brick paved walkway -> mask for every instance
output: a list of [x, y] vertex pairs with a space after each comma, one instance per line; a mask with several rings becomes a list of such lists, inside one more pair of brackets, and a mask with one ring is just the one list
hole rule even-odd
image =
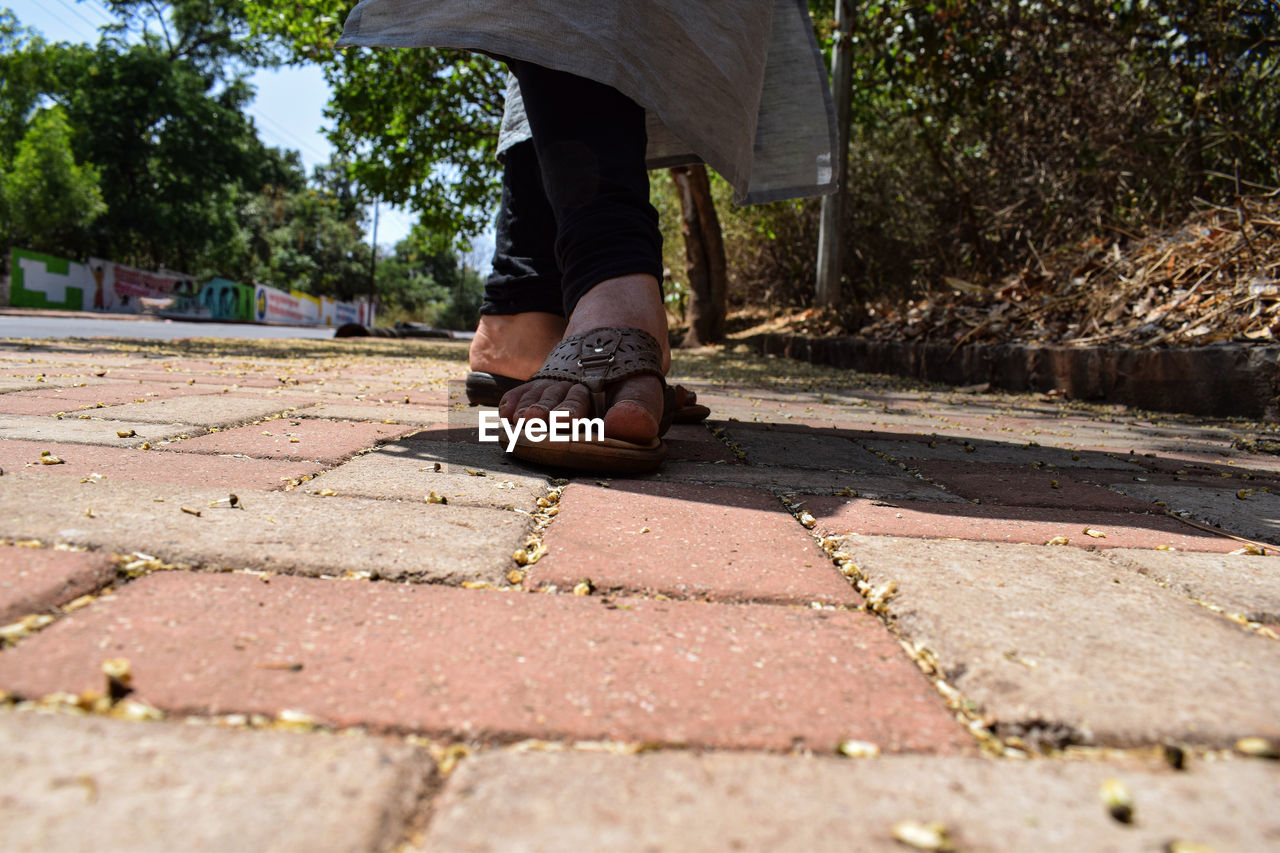
[[[6, 850], [883, 850], [1280, 850], [1280, 764], [1262, 757], [1280, 737], [1280, 543], [1280, 456], [1264, 454], [1259, 427], [1087, 407], [1039, 397], [950, 392], [735, 353], [678, 355], [676, 370], [716, 412], [710, 424], [673, 429], [669, 464], [653, 477], [554, 479], [473, 441], [476, 411], [449, 402], [466, 365], [460, 344], [417, 342], [0, 342], [0, 820]], [[1099, 793], [1119, 780], [1133, 802], [1130, 823], [1111, 815]]]

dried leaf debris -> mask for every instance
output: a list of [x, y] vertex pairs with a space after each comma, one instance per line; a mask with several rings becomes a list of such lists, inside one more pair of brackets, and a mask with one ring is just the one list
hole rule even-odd
[[[948, 278], [945, 287], [903, 304], [884, 303], [873, 306], [869, 323], [854, 331], [861, 337], [951, 344], [980, 343], [1036, 343], [1075, 346], [1195, 347], [1224, 342], [1267, 344], [1280, 339], [1280, 190], [1266, 195], [1241, 196], [1234, 206], [1204, 205], [1177, 227], [1141, 235], [1095, 237], [1052, 254], [1035, 254], [1026, 267], [998, 282], [983, 284]], [[795, 331], [830, 332], [816, 315], [796, 323]]]

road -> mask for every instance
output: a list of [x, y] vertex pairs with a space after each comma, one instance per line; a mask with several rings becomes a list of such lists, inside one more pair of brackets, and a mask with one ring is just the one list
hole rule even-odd
[[332, 338], [334, 329], [325, 327], [270, 326], [265, 325], [130, 319], [115, 319], [103, 317], [58, 317], [45, 314], [36, 316], [0, 314], [0, 338], [49, 338], [60, 339], [101, 337], [114, 338], [139, 338], [155, 340], [169, 340], [193, 337], [206, 337], [228, 339], [307, 338], [312, 339]]

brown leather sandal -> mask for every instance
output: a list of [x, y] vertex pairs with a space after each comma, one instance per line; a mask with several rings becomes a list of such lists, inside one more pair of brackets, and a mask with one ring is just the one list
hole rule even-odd
[[[607, 409], [607, 387], [633, 376], [654, 375], [663, 383], [664, 409], [658, 435], [664, 434], [669, 427], [675, 409], [673, 389], [666, 384], [661, 368], [661, 347], [652, 335], [638, 328], [608, 327], [565, 338], [553, 349], [540, 369], [530, 380], [545, 379], [568, 381], [584, 385], [590, 394], [592, 418], [603, 418]], [[606, 437], [598, 440], [532, 441], [522, 434], [511, 451], [517, 458], [547, 466], [603, 473], [628, 474], [652, 471], [661, 465], [667, 454], [666, 444], [657, 436], [646, 445]]]
[[[469, 405], [497, 407], [503, 397], [508, 391], [527, 383], [531, 379], [521, 379], [500, 374], [480, 371], [469, 371], [465, 381], [465, 392]], [[709, 417], [711, 410], [706, 406], [698, 403], [696, 392], [681, 385], [673, 385], [677, 400], [672, 422], [676, 424], [693, 424], [702, 422]]]

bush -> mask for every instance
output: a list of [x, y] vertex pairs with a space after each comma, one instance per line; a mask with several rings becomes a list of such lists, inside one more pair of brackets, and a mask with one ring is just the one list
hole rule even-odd
[[[844, 219], [846, 299], [853, 303], [935, 287], [946, 275], [984, 282], [1033, 264], [1042, 253], [1104, 230], [1122, 235], [1138, 226], [1180, 220], [1200, 197], [1226, 203], [1251, 185], [1280, 186], [1280, 6], [1263, 0], [1243, 0], [1180, 4], [1162, 0], [1051, 4], [1023, 0], [916, 3], [888, 0], [861, 4], [855, 31], [850, 173]], [[812, 299], [817, 237], [817, 201], [733, 209], [720, 194], [735, 299], [771, 306], [806, 306]]]

